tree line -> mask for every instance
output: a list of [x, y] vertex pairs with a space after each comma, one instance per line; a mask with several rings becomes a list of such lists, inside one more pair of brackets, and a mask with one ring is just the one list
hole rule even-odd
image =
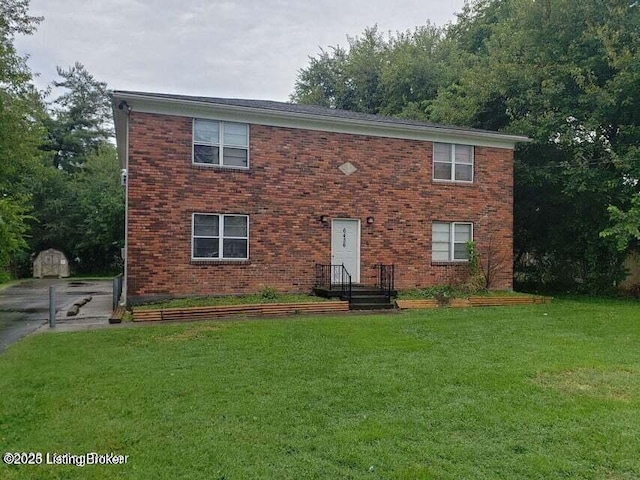
[[320, 50], [298, 74], [291, 101], [364, 112], [527, 135], [534, 141], [519, 146], [515, 153], [514, 230], [516, 286], [591, 292], [610, 291], [626, 274], [622, 263], [630, 249], [638, 249], [640, 240], [640, 47], [640, 4], [626, 0], [476, 0], [465, 5], [455, 23], [440, 27], [428, 23], [412, 31], [383, 34], [375, 27], [366, 29], [360, 36], [348, 37], [347, 47], [335, 46]]
[[[0, 282], [10, 277], [29, 275], [31, 253], [47, 248], [57, 248], [69, 256], [75, 271], [81, 273], [109, 273], [118, 270], [124, 235], [124, 193], [120, 181], [120, 171], [113, 142], [113, 129], [106, 84], [97, 80], [79, 62], [67, 69], [58, 67], [59, 78], [44, 92], [36, 89], [26, 58], [17, 53], [14, 43], [16, 35], [31, 35], [43, 18], [28, 15], [28, 0], [1, 0], [0, 5]], [[53, 100], [51, 91], [58, 94]]]

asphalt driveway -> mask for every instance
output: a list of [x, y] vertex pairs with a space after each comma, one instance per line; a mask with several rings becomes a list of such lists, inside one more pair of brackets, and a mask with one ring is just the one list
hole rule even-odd
[[[0, 353], [4, 350], [8, 345], [48, 323], [49, 307], [49, 287], [53, 285], [56, 289], [56, 315], [57, 321], [61, 326], [70, 321], [92, 321], [107, 322], [111, 311], [112, 282], [108, 280], [56, 279], [29, 279], [15, 285], [0, 290]], [[91, 301], [81, 308], [79, 315], [72, 317], [67, 317], [66, 312], [77, 302], [90, 297]]]

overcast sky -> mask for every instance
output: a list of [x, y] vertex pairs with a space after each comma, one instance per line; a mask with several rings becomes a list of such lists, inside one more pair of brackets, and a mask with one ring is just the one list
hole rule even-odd
[[287, 101], [295, 82], [297, 71], [308, 65], [308, 57], [316, 55], [321, 47], [347, 44], [346, 35], [357, 36], [368, 26], [378, 25], [381, 32], [403, 31], [425, 23], [428, 19], [439, 26], [454, 20], [465, 0], [209, 0], [31, 0], [31, 15], [45, 16], [36, 33], [29, 37], [19, 37], [16, 42], [19, 52], [30, 56], [29, 64], [32, 71], [41, 75], [35, 82], [42, 88], [57, 78], [55, 66], [69, 67], [79, 60], [97, 79], [107, 82], [110, 89]]

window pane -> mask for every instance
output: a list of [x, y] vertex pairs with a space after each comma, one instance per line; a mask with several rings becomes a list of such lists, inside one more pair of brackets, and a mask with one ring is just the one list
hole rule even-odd
[[473, 165], [467, 165], [464, 164], [460, 165], [455, 165], [455, 180], [468, 181], [472, 181]]
[[432, 239], [433, 242], [444, 242], [448, 243], [450, 236], [450, 225], [447, 223], [433, 223], [432, 232], [433, 232]]
[[433, 222], [432, 227], [434, 233], [437, 232], [444, 232], [448, 234], [450, 230], [450, 225], [449, 223], [441, 222]]
[[445, 245], [445, 249], [443, 250], [440, 249], [436, 250], [434, 249], [432, 252], [432, 261], [449, 261], [449, 252], [448, 245]]
[[471, 224], [454, 224], [454, 238], [455, 242], [466, 242], [471, 240]]
[[194, 258], [219, 258], [219, 242], [218, 238], [193, 238], [194, 246], [194, 250], [193, 254]]
[[451, 162], [451, 144], [439, 143], [434, 143], [434, 161], [441, 162]]
[[450, 237], [450, 223], [434, 222], [432, 225], [432, 261], [449, 261]]
[[432, 251], [435, 252], [444, 252], [448, 254], [449, 250], [449, 242], [439, 242], [433, 241], [432, 244]]
[[194, 145], [194, 163], [210, 164], [219, 165], [219, 147], [215, 146], [198, 145]]
[[225, 147], [223, 151], [223, 165], [227, 166], [246, 167], [248, 166], [247, 155], [247, 150], [243, 149]]
[[248, 125], [244, 124], [230, 123], [224, 123], [224, 144], [226, 145], [241, 146], [248, 147]]
[[455, 160], [456, 164], [460, 163], [467, 164], [472, 164], [472, 147], [467, 145], [455, 145]]
[[454, 260], [468, 260], [468, 257], [466, 249], [466, 244], [462, 243], [456, 243], [454, 246]]
[[194, 127], [194, 143], [200, 143], [219, 144], [219, 122], [215, 121], [211, 121], [196, 119]]
[[434, 232], [432, 241], [435, 242], [440, 242], [449, 243], [450, 238], [449, 237], [449, 232], [447, 231], [446, 233], [442, 232], [442, 233], [438, 232]]
[[434, 179], [451, 180], [451, 173], [452, 163], [446, 163], [434, 162]]
[[233, 239], [223, 239], [223, 258], [247, 258], [247, 247], [248, 243], [247, 240]]
[[449, 250], [449, 243], [447, 242], [434, 242], [436, 241], [432, 242], [432, 250], [435, 251], [444, 252], [448, 252]]
[[194, 236], [204, 236], [217, 237], [219, 234], [219, 217], [216, 215], [209, 215], [196, 214], [194, 217]]
[[224, 216], [224, 237], [247, 237], [247, 217], [239, 216]]

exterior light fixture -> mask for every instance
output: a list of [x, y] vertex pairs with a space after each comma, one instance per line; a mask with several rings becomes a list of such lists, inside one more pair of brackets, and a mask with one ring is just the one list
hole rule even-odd
[[328, 216], [326, 215], [321, 215], [319, 220], [320, 220], [321, 223], [326, 225], [328, 222]]
[[367, 216], [366, 222], [368, 225], [372, 225], [374, 222], [374, 218], [373, 216], [369, 216], [368, 218]]

